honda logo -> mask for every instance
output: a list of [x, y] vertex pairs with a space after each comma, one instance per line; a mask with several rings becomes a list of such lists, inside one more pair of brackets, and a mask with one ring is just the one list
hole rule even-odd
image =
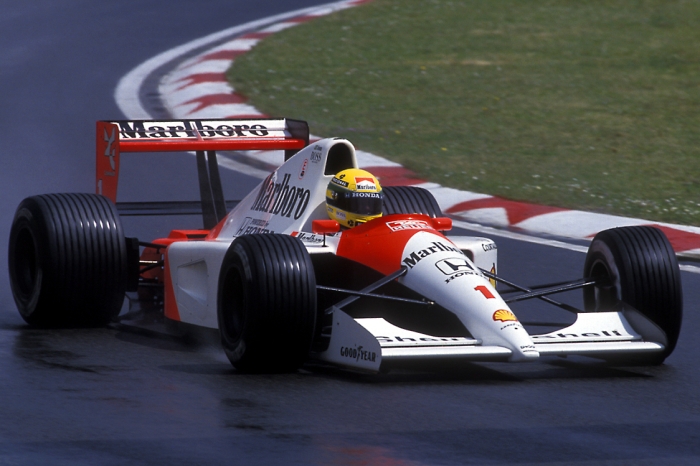
[[468, 271], [472, 271], [475, 269], [473, 267], [466, 258], [450, 258], [438, 261], [435, 265], [440, 271], [446, 275], [450, 275], [461, 272]]

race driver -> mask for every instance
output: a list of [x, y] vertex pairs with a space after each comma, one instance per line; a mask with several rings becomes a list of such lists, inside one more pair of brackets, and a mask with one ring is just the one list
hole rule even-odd
[[383, 198], [382, 189], [378, 180], [373, 174], [361, 169], [351, 168], [338, 172], [328, 184], [326, 195], [327, 212], [330, 218], [337, 221], [342, 227], [351, 228], [378, 217], [382, 216], [383, 204]]

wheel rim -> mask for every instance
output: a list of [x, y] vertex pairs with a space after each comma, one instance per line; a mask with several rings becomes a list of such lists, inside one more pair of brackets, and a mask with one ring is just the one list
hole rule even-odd
[[595, 311], [610, 309], [621, 300], [619, 288], [619, 279], [606, 262], [599, 260], [593, 263], [589, 275], [603, 283], [594, 287], [594, 295]]
[[33, 236], [28, 228], [23, 228], [18, 232], [15, 245], [13, 269], [17, 290], [23, 300], [29, 300], [34, 293], [39, 280], [39, 269], [37, 247]]
[[243, 277], [240, 271], [236, 267], [232, 267], [228, 272], [225, 279], [222, 300], [223, 314], [222, 312], [223, 325], [226, 331], [223, 333], [232, 341], [236, 341], [240, 339], [246, 324], [246, 296]]

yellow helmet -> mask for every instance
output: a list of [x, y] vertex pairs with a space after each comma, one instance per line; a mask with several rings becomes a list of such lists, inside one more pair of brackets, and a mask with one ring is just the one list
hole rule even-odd
[[335, 175], [329, 183], [326, 193], [326, 201], [328, 214], [330, 218], [337, 221], [341, 225], [350, 228], [378, 217], [382, 216], [383, 204], [382, 189], [377, 178], [365, 170], [350, 168], [342, 171]]

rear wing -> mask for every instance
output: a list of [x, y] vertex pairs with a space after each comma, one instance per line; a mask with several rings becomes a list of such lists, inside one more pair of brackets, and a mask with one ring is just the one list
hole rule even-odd
[[307, 122], [288, 119], [221, 119], [199, 120], [132, 120], [98, 121], [96, 129], [96, 192], [106, 196], [116, 203], [121, 152], [161, 152], [196, 151], [202, 205], [205, 227], [212, 228], [225, 214], [225, 203], [218, 170], [216, 151], [285, 150], [285, 161], [309, 143], [309, 131]]

